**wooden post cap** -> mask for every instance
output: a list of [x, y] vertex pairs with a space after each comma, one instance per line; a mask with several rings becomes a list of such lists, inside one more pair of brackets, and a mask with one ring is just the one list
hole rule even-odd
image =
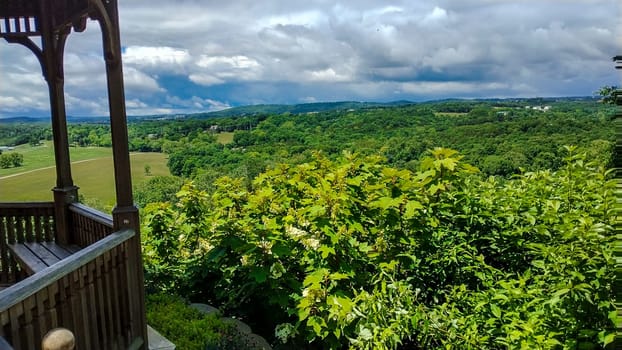
[[56, 328], [51, 330], [43, 337], [42, 344], [42, 350], [73, 350], [75, 346], [75, 339], [73, 333], [67, 329], [63, 328]]

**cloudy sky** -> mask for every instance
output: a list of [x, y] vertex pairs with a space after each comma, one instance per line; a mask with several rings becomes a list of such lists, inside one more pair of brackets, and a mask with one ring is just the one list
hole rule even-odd
[[[613, 68], [611, 57], [622, 52], [622, 3], [618, 0], [359, 0], [340, 1], [316, 0], [295, 1], [289, 0], [256, 1], [244, 0], [120, 0], [120, 10], [127, 107], [129, 115], [162, 114], [218, 110], [232, 106], [269, 103], [294, 103], [352, 100], [361, 101], [425, 100], [445, 98], [575, 96], [591, 95], [602, 85], [619, 85], [620, 76]], [[67, 111], [70, 116], [107, 115], [106, 89], [99, 28], [96, 22], [89, 22], [87, 31], [69, 36], [65, 58]], [[49, 116], [47, 89], [34, 56], [22, 46], [1, 42], [0, 47], [0, 116]]]

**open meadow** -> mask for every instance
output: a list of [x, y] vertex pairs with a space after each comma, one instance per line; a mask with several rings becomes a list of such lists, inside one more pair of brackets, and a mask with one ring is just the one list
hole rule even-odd
[[[39, 147], [22, 146], [15, 149], [24, 156], [24, 166], [18, 168], [0, 169], [0, 201], [44, 201], [53, 199], [51, 190], [54, 186], [56, 177], [54, 164], [53, 149], [50, 143]], [[111, 149], [94, 147], [86, 148], [71, 148], [72, 170], [72, 176], [75, 184], [80, 187], [79, 193], [88, 202], [95, 202], [101, 207], [111, 207], [114, 203], [114, 176]], [[131, 160], [133, 183], [137, 184], [145, 180], [150, 176], [170, 174], [166, 165], [166, 155], [161, 153], [131, 153]], [[149, 174], [145, 172], [147, 164], [149, 168]]]
[[228, 144], [233, 142], [234, 136], [234, 132], [220, 132], [215, 135], [218, 142], [222, 144]]
[[[54, 149], [51, 141], [46, 141], [38, 146], [31, 146], [27, 144], [18, 146], [12, 151], [6, 151], [7, 153], [16, 152], [24, 155], [24, 162], [22, 166], [14, 168], [0, 169], [0, 178], [9, 175], [16, 174], [48, 167], [54, 167]], [[70, 147], [70, 154], [72, 162], [75, 162], [89, 159], [111, 157], [111, 149], [102, 147]]]

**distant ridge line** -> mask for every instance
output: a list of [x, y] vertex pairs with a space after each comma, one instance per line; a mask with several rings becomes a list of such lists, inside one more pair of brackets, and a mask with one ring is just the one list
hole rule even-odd
[[[339, 101], [335, 102], [319, 102], [295, 104], [261, 104], [231, 107], [223, 110], [207, 112], [196, 112], [150, 115], [142, 115], [128, 116], [128, 121], [133, 122], [145, 120], [196, 118], [231, 117], [264, 114], [281, 114], [285, 113], [302, 114], [320, 112], [358, 110], [372, 108], [382, 108], [412, 105], [421, 105], [454, 101], [483, 102], [498, 102], [509, 101], [543, 103], [559, 101], [575, 101], [598, 100], [597, 96], [571, 96], [569, 97], [528, 97], [506, 98], [450, 98], [417, 102], [405, 100], [386, 102]], [[0, 117], [0, 123], [50, 123], [50, 117], [32, 117], [28, 116], [8, 117]], [[105, 116], [67, 116], [68, 123], [108, 123], [109, 119]]]

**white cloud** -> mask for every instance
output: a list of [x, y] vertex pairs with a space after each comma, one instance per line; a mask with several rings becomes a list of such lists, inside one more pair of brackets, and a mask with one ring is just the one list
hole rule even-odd
[[199, 68], [197, 72], [189, 75], [190, 80], [198, 84], [207, 86], [221, 84], [230, 81], [252, 81], [260, 79], [263, 69], [260, 63], [254, 59], [243, 55], [225, 56], [214, 56], [202, 55], [195, 65]]
[[130, 100], [126, 100], [126, 108], [129, 109], [138, 109], [147, 108], [148, 106], [147, 104], [143, 102], [138, 99], [128, 99]]
[[161, 88], [156, 80], [152, 77], [142, 72], [135, 68], [131, 67], [124, 67], [124, 83], [125, 87], [130, 93], [151, 92], [164, 92], [166, 89]]
[[183, 65], [189, 62], [191, 58], [188, 50], [169, 47], [128, 46], [124, 51], [123, 56], [123, 61], [128, 64], [153, 66], [162, 65]]
[[165, 46], [129, 46], [123, 50], [123, 60], [124, 66], [134, 67], [142, 71], [149, 72], [156, 74], [186, 74], [188, 70], [188, 66], [192, 63], [193, 59], [188, 49], [182, 49]]
[[296, 12], [278, 15], [275, 15], [262, 18], [257, 21], [256, 29], [259, 30], [266, 27], [273, 27], [279, 25], [298, 25], [310, 27], [314, 27], [325, 24], [327, 20], [326, 14], [323, 13], [317, 10], [309, 10], [311, 11]]
[[474, 47], [467, 44], [465, 45], [461, 44], [456, 47], [444, 47], [432, 52], [430, 56], [423, 57], [421, 61], [422, 65], [432, 67], [436, 69], [444, 67], [451, 67], [452, 65], [461, 64], [472, 62], [481, 57], [480, 56], [479, 47]]
[[[5, 66], [6, 61], [0, 63], [0, 116], [5, 113], [25, 115], [32, 110], [37, 111], [38, 114], [49, 115], [49, 99], [47, 86], [40, 72], [40, 69], [34, 71], [30, 70], [24, 70], [19, 67], [14, 72], [10, 72]], [[32, 69], [37, 69], [35, 65]]]
[[65, 102], [67, 113], [67, 115], [96, 115], [98, 116], [107, 115], [109, 110], [108, 107], [107, 100], [100, 99], [82, 98], [74, 96], [68, 93], [65, 93]]
[[299, 101], [303, 103], [313, 103], [318, 102], [317, 98], [311, 96], [300, 97]]
[[0, 96], [0, 103], [4, 108], [13, 109], [13, 110], [21, 105], [21, 102], [16, 97], [10, 96]]
[[149, 107], [145, 108], [127, 108], [127, 114], [131, 116], [154, 115], [162, 115], [171, 114], [182, 113], [185, 111], [172, 109], [171, 108], [159, 107]]
[[194, 96], [188, 99], [183, 99], [176, 96], [171, 96], [169, 94], [166, 98], [166, 102], [171, 105], [171, 107], [194, 111], [215, 111], [224, 109], [232, 107], [229, 104], [218, 101], [211, 99], [205, 99], [200, 97]]
[[31, 96], [0, 96], [0, 106], [2, 106], [2, 109], [12, 112], [18, 113], [22, 113], [30, 109], [34, 109], [40, 111], [49, 111], [48, 100], [41, 101]]
[[213, 56], [202, 55], [200, 59], [196, 63], [199, 67], [206, 68], [223, 68], [246, 69], [255, 68], [261, 65], [255, 60], [246, 56], [242, 55], [238, 55], [229, 57], [221, 56]]
[[461, 97], [470, 96], [479, 91], [488, 93], [490, 97], [498, 97], [498, 95], [494, 95], [495, 91], [506, 90], [510, 87], [507, 84], [494, 82], [495, 83], [481, 83], [477, 82], [473, 83], [465, 82], [450, 82], [410, 82], [401, 84], [400, 87], [401, 92], [422, 95], [428, 95], [432, 96], [445, 94], [449, 93], [456, 97]]
[[207, 86], [217, 85], [225, 83], [225, 81], [212, 75], [199, 73], [197, 74], [191, 74], [188, 76], [189, 80], [195, 83], [200, 85]]
[[346, 74], [337, 73], [333, 68], [327, 68], [327, 69], [312, 71], [305, 74], [308, 80], [312, 81], [333, 82], [341, 82], [350, 81], [351, 77]]
[[425, 24], [433, 24], [447, 19], [448, 18], [448, 14], [446, 10], [437, 6], [435, 6], [433, 10], [425, 16], [422, 22]]

